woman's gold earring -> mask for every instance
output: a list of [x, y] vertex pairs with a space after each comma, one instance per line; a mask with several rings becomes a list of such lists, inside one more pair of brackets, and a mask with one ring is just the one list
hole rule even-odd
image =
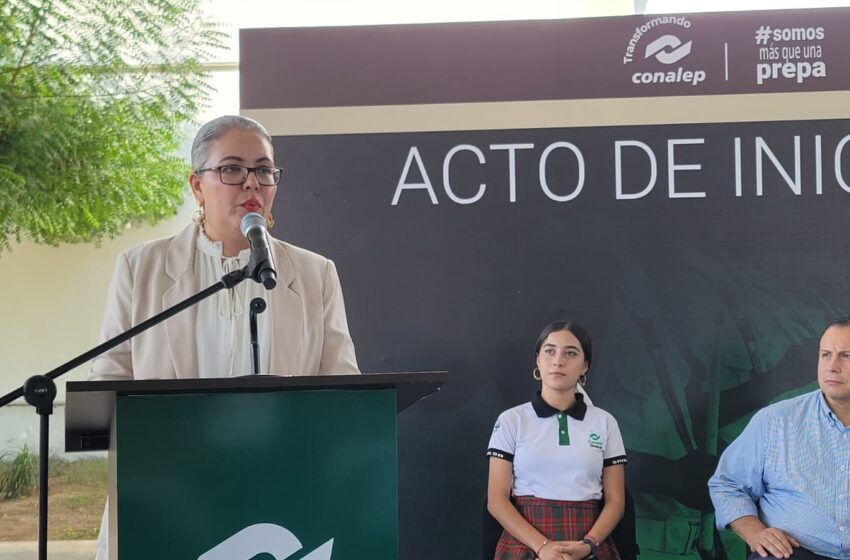
[[193, 215], [192, 221], [198, 226], [202, 226], [205, 222], [205, 215], [204, 206], [200, 205]]
[[578, 380], [580, 385], [585, 386], [587, 382], [587, 378], [586, 374], [581, 374]]
[[542, 378], [539, 370], [536, 366], [532, 372], [532, 375], [535, 380], [540, 381]]
[[270, 229], [274, 227], [275, 223], [275, 221], [272, 214], [269, 214], [269, 217], [267, 222], [268, 224], [268, 229]]

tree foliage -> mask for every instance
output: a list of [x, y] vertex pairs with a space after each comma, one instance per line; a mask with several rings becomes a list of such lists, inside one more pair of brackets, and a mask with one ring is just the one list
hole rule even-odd
[[37, 243], [50, 244], [97, 241], [116, 235], [129, 224], [154, 223], [173, 214], [184, 197], [188, 165], [176, 154], [186, 126], [210, 95], [209, 76], [201, 66], [224, 41], [224, 35], [202, 15], [200, 0], [0, 0], [0, 254], [25, 235]]

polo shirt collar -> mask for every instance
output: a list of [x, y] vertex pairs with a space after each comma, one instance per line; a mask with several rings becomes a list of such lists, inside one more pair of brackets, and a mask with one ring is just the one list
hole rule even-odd
[[575, 394], [575, 402], [566, 411], [560, 411], [547, 403], [543, 399], [540, 391], [538, 391], [532, 400], [532, 405], [538, 417], [543, 418], [551, 417], [559, 412], [563, 412], [575, 419], [581, 421], [584, 419], [587, 409], [587, 405], [584, 401], [583, 394], [577, 391]]

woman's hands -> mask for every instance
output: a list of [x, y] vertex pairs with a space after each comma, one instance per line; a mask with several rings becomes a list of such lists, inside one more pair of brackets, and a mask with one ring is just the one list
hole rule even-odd
[[541, 548], [538, 552], [538, 556], [539, 560], [580, 560], [588, 556], [591, 551], [589, 545], [581, 541], [551, 541]]

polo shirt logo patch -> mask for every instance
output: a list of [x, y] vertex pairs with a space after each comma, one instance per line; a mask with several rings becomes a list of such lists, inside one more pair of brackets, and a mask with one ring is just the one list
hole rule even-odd
[[600, 449], [600, 451], [603, 447], [603, 441], [601, 436], [597, 433], [591, 432], [588, 438], [588, 444], [591, 448]]

